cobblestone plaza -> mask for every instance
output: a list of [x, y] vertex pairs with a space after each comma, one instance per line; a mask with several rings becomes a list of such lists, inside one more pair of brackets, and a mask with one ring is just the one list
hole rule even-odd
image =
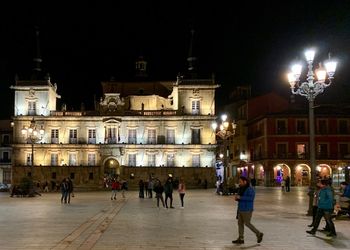
[[[249, 229], [245, 228], [245, 244], [240, 246], [231, 244], [232, 240], [237, 238], [236, 204], [232, 196], [222, 196], [216, 195], [214, 189], [202, 190], [188, 190], [185, 197], [185, 209], [180, 209], [178, 195], [174, 192], [174, 201], [175, 209], [157, 209], [155, 199], [139, 199], [136, 191], [128, 191], [124, 200], [118, 192], [117, 201], [110, 201], [110, 192], [77, 192], [70, 204], [60, 204], [60, 193], [46, 193], [34, 198], [10, 198], [8, 193], [0, 193], [0, 249], [143, 249], [296, 249], [350, 249], [350, 219], [336, 220], [337, 238], [327, 239], [324, 233], [318, 231], [315, 237], [306, 234], [307, 226], [311, 221], [311, 217], [306, 216], [308, 199], [305, 188], [293, 188], [290, 193], [282, 193], [280, 189], [272, 188], [258, 187], [256, 191], [256, 200], [252, 223], [264, 232], [264, 238], [261, 244], [256, 244], [256, 237]], [[322, 221], [320, 228], [325, 225]]]

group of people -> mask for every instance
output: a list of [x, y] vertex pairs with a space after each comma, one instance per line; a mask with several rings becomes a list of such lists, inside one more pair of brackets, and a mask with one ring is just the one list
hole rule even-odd
[[[180, 198], [181, 204], [181, 208], [184, 208], [184, 198], [186, 190], [185, 184], [183, 180], [184, 179], [180, 179], [179, 183], [174, 183], [173, 179], [172, 177], [168, 177], [168, 178], [163, 185], [159, 179], [155, 178], [150, 178], [148, 182], [146, 183], [141, 180], [139, 182], [139, 198], [143, 198], [145, 197], [144, 192], [146, 189], [146, 197], [151, 198], [153, 197], [152, 193], [155, 192], [155, 196], [157, 200], [157, 206], [159, 209], [159, 203], [161, 202], [164, 208], [174, 208], [173, 203], [173, 192], [174, 188], [178, 187], [178, 191]], [[165, 200], [163, 196], [163, 195], [163, 191], [165, 195]], [[168, 206], [168, 202], [169, 200], [169, 204]]]
[[71, 196], [74, 197], [73, 188], [73, 183], [71, 179], [69, 178], [64, 178], [61, 183], [60, 186], [61, 194], [61, 203], [68, 203], [69, 205], [71, 198]]
[[125, 198], [125, 193], [128, 189], [128, 185], [127, 181], [123, 179], [121, 182], [118, 177], [116, 177], [112, 179], [110, 184], [112, 192], [111, 195], [111, 200], [116, 200], [117, 196], [117, 192], [120, 191], [122, 192], [122, 197]]
[[[309, 233], [307, 234], [315, 235], [321, 221], [322, 217], [324, 217], [326, 224], [324, 231], [328, 232], [327, 237], [337, 237], [335, 226], [332, 220], [332, 216], [334, 211], [335, 202], [334, 193], [331, 186], [332, 182], [328, 179], [320, 179], [317, 183], [317, 188], [314, 193], [313, 202], [313, 218], [312, 223], [307, 227], [312, 227], [312, 229], [305, 232]], [[346, 182], [342, 182], [340, 185], [343, 192], [342, 193], [338, 201], [350, 201], [350, 185]]]
[[[328, 179], [320, 179], [317, 183], [317, 189], [314, 193], [313, 206], [313, 218], [312, 223], [308, 226], [313, 228], [310, 230], [306, 231], [308, 234], [315, 235], [323, 216], [326, 222], [326, 226], [323, 231], [328, 232], [327, 237], [337, 237], [335, 226], [332, 220], [332, 216], [334, 209], [335, 201], [333, 191], [331, 187], [332, 182]], [[255, 191], [250, 184], [249, 179], [243, 176], [239, 177], [239, 188], [234, 200], [238, 202], [236, 219], [238, 220], [238, 238], [231, 242], [235, 244], [244, 244], [244, 226], [246, 226], [256, 234], [258, 244], [262, 241], [264, 234], [251, 224], [251, 220], [254, 206]], [[350, 201], [350, 185], [345, 182], [341, 182], [341, 188], [343, 191], [338, 201]]]

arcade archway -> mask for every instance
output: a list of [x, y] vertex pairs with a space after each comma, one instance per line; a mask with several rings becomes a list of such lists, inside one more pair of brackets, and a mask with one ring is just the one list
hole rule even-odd
[[107, 178], [108, 177], [112, 178], [120, 175], [120, 165], [118, 161], [118, 160], [113, 157], [109, 157], [111, 158], [107, 158], [104, 162], [104, 174]]
[[304, 164], [300, 164], [296, 166], [295, 171], [294, 185], [299, 186], [308, 186], [310, 183], [311, 174], [310, 176], [311, 171], [310, 167], [308, 165]]
[[288, 165], [284, 164], [277, 164], [274, 168], [274, 178], [277, 184], [280, 184], [282, 180], [288, 176], [290, 177], [291, 175], [291, 171]]

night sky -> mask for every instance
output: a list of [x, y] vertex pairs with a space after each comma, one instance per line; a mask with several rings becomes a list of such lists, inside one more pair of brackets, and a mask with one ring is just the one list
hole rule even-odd
[[197, 57], [197, 67], [198, 75], [203, 78], [210, 77], [214, 72], [218, 83], [223, 86], [218, 91], [219, 105], [227, 101], [227, 91], [238, 85], [251, 84], [254, 93], [261, 93], [277, 88], [289, 91], [285, 75], [292, 61], [298, 59], [304, 59], [303, 52], [307, 47], [312, 46], [318, 48], [316, 61], [323, 61], [330, 51], [339, 62], [336, 78], [337, 84], [350, 85], [349, 57], [350, 53], [350, 1], [334, 1], [246, 1], [242, 3], [235, 1], [214, 1], [207, 3], [200, 1], [115, 1], [111, 4], [74, 5], [62, 2], [34, 5], [14, 3], [1, 8], [0, 23], [1, 27], [0, 80], [1, 118], [11, 117], [13, 110], [13, 92], [8, 88], [14, 84], [15, 73], [22, 79], [29, 79], [33, 65], [32, 60], [35, 54], [35, 25], [40, 28], [40, 43], [43, 71], [50, 73], [51, 81], [57, 83], [59, 93], [69, 109], [78, 109], [82, 101], [88, 109], [92, 107], [94, 95], [98, 101], [101, 94], [101, 81], [109, 80], [112, 76], [117, 80], [123, 78], [133, 69], [136, 58], [141, 55], [147, 60], [150, 78], [158, 80], [175, 80], [178, 73], [186, 71], [191, 29], [195, 29], [193, 55]]

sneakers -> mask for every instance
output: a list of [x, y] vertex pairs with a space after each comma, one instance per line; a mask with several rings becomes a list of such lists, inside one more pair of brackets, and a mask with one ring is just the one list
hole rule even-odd
[[239, 238], [237, 240], [233, 240], [232, 243], [235, 244], [244, 244], [244, 240]]
[[261, 233], [257, 236], [257, 243], [258, 243], [262, 242], [263, 236], [265, 234]]
[[311, 230], [310, 231], [306, 231], [306, 233], [313, 235], [315, 235], [315, 231]]

